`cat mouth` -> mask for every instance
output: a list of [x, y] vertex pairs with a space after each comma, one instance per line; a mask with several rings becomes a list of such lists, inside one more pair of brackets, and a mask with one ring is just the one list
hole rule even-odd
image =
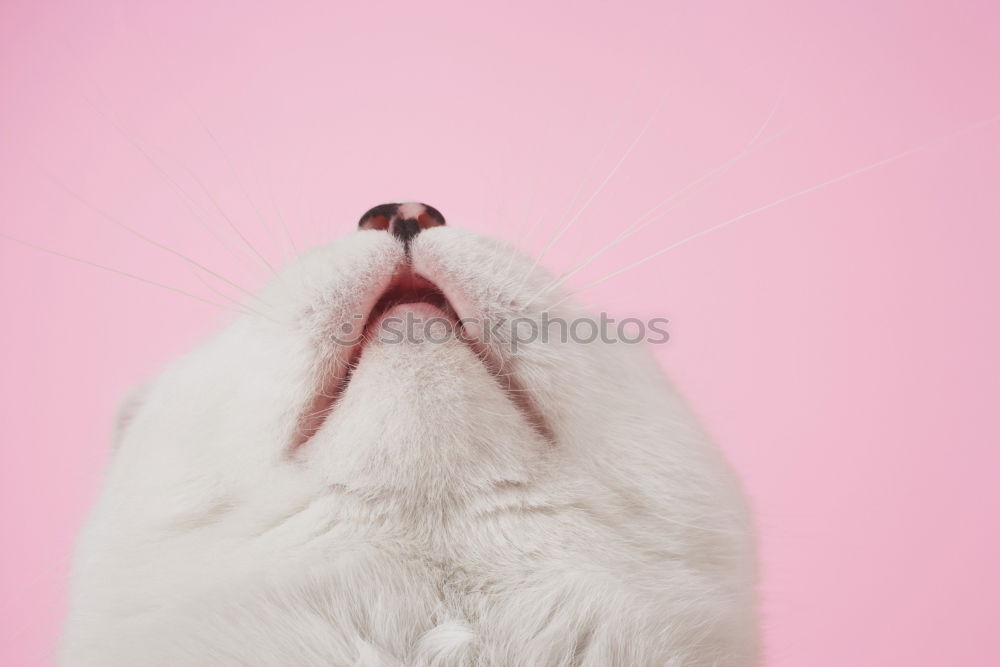
[[436, 320], [451, 327], [450, 333], [470, 349], [494, 378], [527, 422], [547, 441], [554, 442], [553, 432], [525, 389], [521, 387], [514, 373], [504, 370], [506, 364], [477, 335], [478, 328], [465, 326], [460, 310], [454, 306], [449, 295], [465, 304], [462, 293], [454, 289], [445, 290], [417, 272], [408, 264], [399, 269], [380, 295], [368, 297], [371, 305], [363, 319], [360, 335], [338, 348], [339, 354], [327, 364], [312, 402], [307, 406], [299, 420], [292, 447], [297, 447], [311, 439], [322, 426], [346, 390], [367, 346], [379, 336], [379, 328], [394, 316], [405, 322], [406, 315], [412, 315], [418, 323]]
[[364, 331], [360, 344], [362, 348], [371, 338], [374, 329], [384, 316], [398, 306], [414, 304], [423, 304], [431, 308], [423, 311], [432, 313], [436, 311], [456, 327], [461, 327], [461, 321], [456, 311], [442, 290], [434, 283], [407, 267], [396, 275], [372, 307], [365, 319]]
[[380, 336], [380, 328], [387, 328], [391, 318], [395, 319], [394, 323], [412, 327], [434, 320], [445, 323], [450, 327], [449, 333], [463, 339], [464, 330], [459, 315], [441, 288], [406, 265], [396, 273], [391, 281], [368, 311], [360, 336], [349, 348], [346, 355], [346, 367], [340, 374], [343, 378], [338, 387], [339, 394], [345, 390], [365, 348]]
[[293, 447], [297, 447], [312, 438], [332, 411], [350, 383], [354, 369], [358, 366], [364, 349], [379, 335], [378, 328], [391, 316], [417, 313], [420, 318], [438, 318], [450, 324], [455, 332], [462, 333], [461, 320], [442, 289], [429, 280], [418, 274], [408, 264], [399, 268], [390, 281], [378, 296], [371, 295], [368, 300], [371, 304], [366, 313], [356, 314], [354, 322], [345, 322], [336, 339], [336, 355], [325, 363], [320, 374], [319, 388], [299, 419], [294, 438]]

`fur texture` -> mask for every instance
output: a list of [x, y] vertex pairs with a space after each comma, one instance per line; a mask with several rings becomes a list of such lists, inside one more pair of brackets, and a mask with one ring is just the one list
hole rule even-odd
[[[79, 545], [73, 580], [71, 613], [60, 650], [66, 667], [214, 665], [426, 665], [606, 665], [739, 666], [757, 664], [752, 544], [744, 505], [734, 478], [645, 349], [633, 345], [534, 341], [511, 352], [502, 340], [486, 343], [373, 340], [365, 346], [348, 382], [328, 411], [320, 400], [350, 361], [332, 335], [359, 312], [367, 312], [407, 260], [402, 244], [386, 232], [364, 230], [313, 251], [283, 271], [252, 305], [271, 319], [247, 314], [136, 393], [123, 412], [106, 484]], [[440, 226], [417, 235], [410, 248], [413, 269], [440, 287], [459, 313], [507, 320], [544, 311], [568, 319], [585, 316], [557, 290], [525, 305], [551, 278], [495, 240]], [[303, 438], [303, 417], [320, 410], [325, 417]]]

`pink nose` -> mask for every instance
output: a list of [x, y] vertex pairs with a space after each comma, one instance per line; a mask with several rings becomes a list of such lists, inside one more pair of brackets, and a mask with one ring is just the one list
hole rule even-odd
[[414, 202], [383, 204], [372, 208], [363, 215], [358, 224], [360, 230], [371, 229], [388, 231], [407, 245], [420, 231], [432, 227], [444, 225], [446, 221], [438, 210], [428, 205]]

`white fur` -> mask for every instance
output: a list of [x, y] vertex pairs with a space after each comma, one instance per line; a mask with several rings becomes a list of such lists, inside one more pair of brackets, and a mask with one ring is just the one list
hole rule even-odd
[[[757, 662], [752, 545], [744, 504], [731, 473], [645, 350], [631, 345], [550, 341], [523, 344], [514, 355], [501, 344], [475, 351], [464, 342], [369, 343], [339, 402], [309, 441], [292, 448], [299, 422], [340, 353], [329, 336], [384, 288], [404, 258], [402, 244], [385, 232], [363, 231], [313, 251], [282, 272], [253, 305], [274, 321], [247, 314], [143, 388], [128, 408], [104, 490], [79, 545], [73, 581], [71, 612], [59, 655], [64, 666], [304, 665], [594, 665], [746, 666]], [[411, 246], [414, 268], [441, 287], [459, 311], [496, 318], [535, 315], [564, 298], [558, 290], [523, 307], [550, 279], [523, 259], [508, 262], [508, 247], [459, 229], [439, 226], [417, 235]], [[568, 319], [584, 314], [565, 302], [551, 313]], [[495, 374], [514, 379], [516, 389], [505, 388]], [[479, 354], [500, 363], [492, 372]]]

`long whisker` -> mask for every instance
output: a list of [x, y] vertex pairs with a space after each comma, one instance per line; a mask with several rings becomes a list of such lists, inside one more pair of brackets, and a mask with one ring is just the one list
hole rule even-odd
[[[206, 215], [210, 215], [208, 211], [184, 189], [170, 173], [157, 162], [141, 143], [137, 140], [131, 134], [110, 110], [106, 111], [101, 109], [98, 105], [92, 103], [95, 109], [106, 118], [125, 140], [137, 150], [172, 187], [191, 212], [202, 227], [218, 240], [214, 233], [194, 211], [191, 207], [192, 205], [202, 210]], [[273, 274], [274, 270], [239, 230], [231, 220], [222, 212], [223, 217], [244, 244]], [[186, 171], [207, 191], [205, 187], [192, 171], [185, 167]], [[104, 97], [100, 87], [94, 84], [99, 93]], [[221, 244], [230, 252], [229, 245]]]
[[229, 296], [217, 288], [208, 281], [204, 277], [200, 272], [191, 267], [191, 272], [198, 281], [213, 293], [227, 300], [232, 301], [250, 313], [259, 316], [276, 324], [279, 322], [260, 311], [246, 304], [240, 303]]
[[257, 296], [245, 288], [183, 253], [148, 236], [118, 219], [85, 198], [45, 169], [39, 165], [39, 167], [50, 181], [86, 207], [108, 221], [147, 243], [179, 258], [183, 261], [234, 288], [252, 298]]
[[[174, 188], [182, 196], [190, 210], [191, 204], [201, 210], [207, 217], [212, 218], [212, 214], [183, 188], [140, 144], [124, 127], [123, 123], [114, 116], [108, 97], [91, 71], [87, 79], [103, 99], [108, 110], [106, 115], [99, 107], [98, 112], [109, 118], [112, 124], [154, 167]], [[212, 201], [214, 207], [222, 216], [230, 228], [238, 237], [245, 248], [249, 250], [253, 257], [264, 265], [272, 275], [278, 275], [273, 267], [251, 243], [214, 199], [206, 187], [190, 168], [180, 165], [193, 178]], [[223, 148], [188, 99], [178, 93], [177, 98], [206, 131], [225, 158], [230, 169], [236, 177], [235, 169]], [[237, 175], [237, 182], [261, 220], [270, 236], [274, 238]], [[199, 216], [195, 215], [196, 220], [211, 233], [214, 238], [218, 239], [214, 231], [203, 222]], [[165, 75], [168, 71], [160, 61], [158, 71]], [[229, 246], [223, 243], [224, 247], [235, 257], [244, 258], [233, 253]], [[148, 50], [143, 53], [148, 57], [154, 57], [153, 52]], [[176, 84], [173, 89], [179, 89]]]
[[[529, 227], [526, 233], [522, 236], [522, 240], [526, 240], [533, 237], [545, 215], [546, 211], [543, 209], [535, 218], [533, 223]], [[511, 251], [509, 254], [508, 261], [503, 275], [507, 275], [509, 272], [518, 253], [518, 247], [513, 245]]]
[[714, 176], [725, 174], [730, 168], [749, 155], [766, 146], [782, 136], [803, 121], [797, 121], [779, 131], [759, 144], [757, 142], [770, 123], [780, 104], [780, 97], [775, 102], [769, 113], [752, 138], [741, 151], [693, 181], [672, 193], [649, 209], [632, 223], [631, 222], [621, 234], [626, 238], [632, 235], [652, 222], [663, 217], [664, 214], [673, 208], [661, 212], [657, 217], [647, 220], [648, 217], [653, 215], [665, 205], [677, 199], [687, 192], [697, 187]]
[[[505, 252], [498, 251], [490, 260], [493, 274], [506, 275], [512, 265], [514, 260], [521, 249], [520, 245], [526, 237], [523, 232], [528, 225], [529, 210], [534, 213], [534, 199], [538, 192], [537, 186], [532, 188], [530, 193], [523, 197], [519, 197], [517, 205], [511, 207], [512, 212], [502, 219], [504, 228], [510, 228], [512, 232], [506, 242], [507, 248]], [[537, 179], [528, 179], [532, 182], [537, 183]], [[505, 186], [504, 191], [509, 191]]]
[[621, 241], [634, 235], [652, 223], [662, 219], [670, 212], [676, 209], [687, 193], [704, 184], [713, 177], [724, 175], [740, 161], [760, 149], [778, 139], [791, 130], [793, 126], [789, 126], [779, 131], [757, 146], [749, 146], [737, 155], [696, 180], [683, 187], [672, 195], [671, 200], [677, 202], [672, 206], [659, 212], [652, 218], [648, 217], [669, 201], [663, 201], [630, 224], [621, 234]]
[[[786, 127], [757, 145], [757, 141], [775, 113], [777, 106], [777, 102], [768, 116], [745, 148], [724, 162], [670, 194], [628, 225], [615, 238], [571, 269], [565, 272], [536, 293], [525, 305], [530, 305], [539, 297], [551, 291], [588, 266], [602, 255], [655, 221], [661, 219], [669, 212], [676, 209], [685, 196], [694, 192], [697, 187], [709, 181], [712, 177], [724, 174], [743, 159], [787, 133], [795, 124]], [[675, 205], [664, 210], [654, 217], [649, 217], [671, 201], [676, 201]]]
[[273, 266], [250, 242], [235, 223], [225, 211], [208, 188], [195, 172], [186, 167], [182, 167], [200, 188], [216, 210], [219, 215], [226, 221], [234, 233], [236, 233], [242, 241], [266, 267], [273, 275], [278, 275]]
[[557, 302], [552, 307], [579, 293], [644, 264], [670, 251], [746, 218], [843, 181], [886, 165], [954, 139], [1000, 120], [1000, 113], [956, 131], [857, 168], [794, 193], [772, 201], [700, 231], [665, 247], [603, 277], [588, 283]]
[[[585, 172], [568, 206], [564, 217], [568, 217], [575, 206], [577, 201], [584, 191], [587, 180], [589, 179], [590, 173], [596, 166], [604, 151], [603, 147], [598, 156]], [[541, 260], [543, 252], [535, 257], [531, 268], [522, 277], [522, 281], [526, 279], [537, 267]], [[545, 244], [546, 249], [550, 247], [552, 236]], [[561, 226], [560, 224], [556, 229], [557, 231]], [[536, 223], [536, 227], [541, 220], [541, 219]]]
[[270, 170], [268, 170], [268, 185], [267, 189], [270, 201], [274, 209], [282, 229], [295, 257], [299, 257], [299, 251], [297, 245], [285, 220], [274, 194], [273, 185], [273, 181], [270, 176]]
[[664, 95], [658, 103], [637, 135], [607, 175], [582, 206], [573, 216], [569, 218], [543, 248], [536, 259], [535, 266], [554, 244], [567, 232], [614, 177], [644, 136], [661, 110], [666, 100]]
[[316, 227], [310, 206], [306, 206], [306, 214], [303, 216], [303, 198], [306, 174], [306, 165], [311, 145], [310, 143], [303, 149], [299, 159], [298, 172], [298, 185], [295, 197], [295, 215], [300, 220], [308, 219], [310, 224], [308, 225], [314, 233], [310, 239], [310, 234], [304, 227], [300, 230], [306, 237], [305, 243], [308, 246], [315, 242], [318, 236], [315, 232]]
[[748, 147], [752, 146], [757, 142], [767, 129], [781, 105], [783, 97], [783, 93], [779, 93], [776, 98], [767, 116], [749, 142]]
[[[573, 195], [563, 214], [563, 220], [567, 219], [572, 213], [589, 180], [591, 174], [597, 167], [610, 145], [618, 127], [623, 119], [620, 115], [612, 126], [600, 148], [585, 170]], [[534, 272], [541, 260], [543, 255], [551, 246], [553, 242], [552, 238], [564, 224], [560, 222], [550, 236], [545, 245], [545, 250], [535, 258], [530, 269], [524, 272], [521, 278], [521, 285]], [[535, 227], [542, 221], [537, 220]]]
[[534, 225], [528, 225], [527, 220], [533, 216], [540, 187], [541, 180], [540, 176], [541, 168], [536, 170], [535, 178], [531, 179], [532, 185], [531, 190], [521, 211], [516, 222], [517, 228], [511, 243], [511, 247], [504, 270], [504, 274], [508, 273], [520, 248], [520, 244], [527, 240], [534, 229]]
[[209, 300], [178, 288], [148, 279], [117, 269], [78, 257], [52, 250], [7, 234], [0, 231], [0, 238], [34, 249], [38, 251], [120, 275], [188, 297], [200, 302], [241, 314], [250, 314], [246, 310]]
[[189, 110], [195, 117], [203, 129], [210, 138], [219, 152], [223, 157], [233, 177], [245, 198], [255, 213], [261, 225], [277, 248], [281, 249], [281, 244], [268, 223], [266, 219], [247, 190], [234, 163], [218, 138], [208, 125], [201, 117], [194, 108], [189, 106]]
[[[213, 217], [204, 206], [188, 193], [168, 171], [159, 164], [135, 137], [126, 129], [125, 125], [114, 112], [108, 96], [91, 72], [86, 78], [89, 84], [104, 102], [103, 106], [96, 103], [86, 95], [82, 95], [100, 115], [107, 119], [115, 130], [125, 138], [154, 168], [172, 187], [177, 195], [189, 209], [196, 221], [234, 257], [244, 262], [243, 256], [233, 252], [229, 245], [223, 242], [216, 234], [213, 228], [195, 212], [193, 207], [199, 209], [209, 218]], [[240, 231], [229, 217], [223, 213], [223, 217], [242, 242], [246, 249], [270, 271], [272, 275], [276, 275], [273, 268]], [[195, 177], [203, 189], [207, 192], [207, 188]], [[193, 176], [193, 172], [185, 167], [186, 171]], [[221, 210], [216, 201], [216, 208]]]

